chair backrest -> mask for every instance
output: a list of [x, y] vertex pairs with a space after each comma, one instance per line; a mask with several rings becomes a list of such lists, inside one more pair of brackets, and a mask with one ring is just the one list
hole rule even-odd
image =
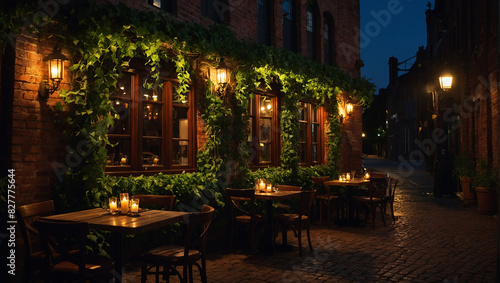
[[315, 193], [316, 195], [316, 190], [303, 190], [305, 191], [301, 191], [299, 202], [299, 206], [298, 211], [299, 217], [300, 219], [302, 215], [308, 215], [310, 211], [313, 200], [314, 202]]
[[393, 200], [394, 200], [395, 193], [399, 180], [400, 179], [394, 178], [390, 178], [389, 195], [390, 199]]
[[328, 181], [332, 179], [328, 176], [322, 176], [320, 177], [312, 177], [312, 179], [313, 183], [319, 185], [323, 185], [325, 181]]
[[376, 197], [379, 198], [385, 197], [387, 193], [388, 182], [385, 176], [381, 177], [377, 176], [371, 176], [370, 179], [370, 198]]
[[31, 225], [39, 217], [52, 215], [54, 213], [55, 209], [53, 200], [49, 200], [47, 201], [39, 202], [25, 205], [21, 206], [16, 209], [16, 215], [17, 219], [21, 232], [24, 241], [25, 247], [26, 258], [30, 258], [34, 251], [35, 242], [39, 242], [39, 231]]
[[386, 178], [386, 174], [384, 173], [377, 172], [373, 172], [369, 175], [374, 178]]
[[[238, 189], [226, 188], [226, 191], [230, 205], [231, 211], [231, 216], [234, 220], [238, 214], [244, 214], [252, 216], [254, 215], [255, 207], [255, 189]], [[239, 204], [242, 202], [247, 202], [249, 208], [246, 210]]]
[[175, 204], [176, 196], [174, 195], [151, 195], [137, 194], [139, 195], [134, 195], [130, 198], [138, 198], [139, 200], [139, 204], [141, 207], [148, 206], [153, 206], [163, 208], [166, 210], [173, 210], [174, 202]]
[[78, 266], [78, 274], [83, 275], [86, 271], [85, 266], [86, 242], [87, 236], [89, 233], [88, 223], [75, 221], [74, 222], [62, 221], [38, 220], [32, 224], [40, 231], [40, 235], [43, 241], [46, 254], [50, 255], [47, 262], [49, 269], [52, 264], [53, 251], [58, 253], [58, 262], [67, 261], [72, 263]]
[[282, 191], [301, 191], [302, 189], [302, 187], [290, 185], [285, 185], [279, 184], [278, 187], [279, 190]]
[[[185, 248], [184, 256], [187, 258], [190, 249], [197, 245], [200, 246], [200, 250], [203, 257], [206, 251], [206, 240], [208, 232], [212, 219], [214, 208], [204, 204], [199, 212], [190, 213], [185, 219], [186, 224], [187, 222], [187, 228]], [[194, 233], [196, 226], [202, 226], [202, 231], [198, 237], [194, 237]]]

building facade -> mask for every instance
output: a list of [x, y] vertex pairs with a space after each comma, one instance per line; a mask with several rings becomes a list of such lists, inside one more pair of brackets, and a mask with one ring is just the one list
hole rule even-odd
[[[62, 138], [70, 132], [93, 139], [93, 133], [79, 127], [78, 117], [67, 117], [68, 112], [56, 110], [61, 102], [61, 89], [74, 90], [81, 78], [75, 71], [78, 54], [68, 48], [76, 40], [62, 31], [50, 30], [52, 37], [30, 32], [29, 25], [42, 26], [37, 17], [50, 16], [56, 20], [67, 7], [79, 1], [55, 1], [44, 3], [37, 1], [23, 19], [24, 25], [19, 32], [7, 31], [8, 44], [0, 58], [2, 77], [0, 84], [2, 91], [1, 101], [2, 111], [2, 170], [15, 169], [17, 187], [16, 196], [19, 205], [52, 198], [53, 188], [67, 168], [77, 167], [86, 160], [90, 144], [80, 143], [72, 144]], [[152, 79], [150, 65], [142, 60], [131, 59], [118, 80], [116, 87], [107, 94], [115, 113], [113, 125], [106, 134], [110, 143], [101, 148], [106, 149], [105, 174], [113, 176], [176, 174], [199, 171], [198, 153], [212, 137], [208, 134], [207, 123], [203, 118], [207, 111], [202, 109], [203, 75], [191, 74], [188, 90], [179, 92], [177, 88], [184, 87], [178, 75], [179, 65], [164, 64], [159, 72], [160, 80]], [[222, 0], [160, 0], [110, 0], [97, 2], [103, 5], [123, 5], [136, 10], [151, 12], [176, 21], [192, 23], [207, 27], [216, 23], [226, 26], [238, 39], [250, 45], [254, 43], [285, 49], [321, 64], [335, 66], [351, 78], [359, 78], [362, 64], [359, 53], [359, 34], [359, 1], [308, 1], [286, 0], [281, 1], [249, 0], [226, 1]], [[251, 170], [281, 166], [284, 152], [280, 120], [282, 115], [281, 110], [285, 101], [280, 88], [259, 87], [254, 91], [246, 109], [248, 128], [246, 143], [249, 149], [248, 165]], [[329, 149], [327, 143], [330, 129], [328, 108], [309, 98], [297, 101], [299, 128], [297, 153], [299, 166], [327, 165]], [[361, 168], [361, 106], [355, 104], [353, 112], [341, 124], [342, 147], [339, 168], [344, 171]], [[48, 69], [43, 59], [60, 45], [61, 39], [65, 42], [60, 50], [67, 59], [64, 66], [65, 77], [60, 83], [60, 87], [46, 97], [40, 94], [40, 82], [47, 78]], [[17, 9], [14, 3], [3, 5], [5, 14]], [[239, 62], [226, 58], [234, 75]], [[60, 128], [68, 118], [73, 119], [75, 127]], [[74, 13], [69, 24], [86, 21]], [[174, 49], [164, 42], [157, 45], [171, 53]], [[196, 63], [199, 54], [189, 54], [191, 60]], [[118, 16], [116, 22], [110, 21], [109, 26], [120, 25]], [[200, 66], [207, 77], [211, 71]], [[82, 56], [92, 56], [92, 49]], [[174, 38], [177, 31], [168, 30]], [[100, 80], [97, 74], [93, 80]], [[103, 114], [100, 119], [107, 120]]]

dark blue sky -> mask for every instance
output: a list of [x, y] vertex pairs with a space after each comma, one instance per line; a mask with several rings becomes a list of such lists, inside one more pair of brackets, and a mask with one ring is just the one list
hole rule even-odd
[[[360, 0], [361, 19], [361, 23], [360, 27], [361, 31], [361, 58], [364, 62], [364, 66], [361, 70], [363, 76], [371, 79], [377, 88], [376, 94], [378, 94], [378, 89], [387, 87], [388, 83], [388, 63], [389, 57], [394, 56], [401, 62], [415, 55], [419, 46], [426, 46], [426, 31], [425, 12], [427, 9], [428, 0]], [[414, 60], [410, 60], [407, 66], [409, 68]], [[434, 8], [434, 0], [431, 0], [431, 7]]]

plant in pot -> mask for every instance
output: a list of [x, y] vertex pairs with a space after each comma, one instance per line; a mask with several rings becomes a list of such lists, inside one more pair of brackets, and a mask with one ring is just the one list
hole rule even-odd
[[476, 172], [474, 176], [473, 184], [477, 197], [478, 207], [478, 211], [483, 214], [492, 215], [496, 210], [496, 195], [498, 183], [498, 173], [497, 169], [492, 168], [487, 165], [485, 161], [481, 161]]
[[464, 201], [470, 201], [475, 199], [475, 195], [471, 185], [475, 173], [474, 170], [474, 163], [470, 157], [466, 154], [462, 154], [456, 156], [454, 160], [453, 176], [460, 180], [460, 186], [462, 190]]

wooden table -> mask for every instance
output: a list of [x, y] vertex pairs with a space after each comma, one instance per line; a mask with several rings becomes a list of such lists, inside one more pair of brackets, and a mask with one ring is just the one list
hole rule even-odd
[[145, 210], [140, 212], [140, 216], [134, 217], [126, 215], [112, 215], [107, 211], [101, 208], [97, 208], [87, 210], [48, 216], [40, 219], [67, 221], [76, 221], [87, 222], [91, 229], [108, 231], [112, 232], [112, 241], [113, 259], [115, 263], [115, 270], [114, 272], [115, 278], [118, 282], [122, 282], [122, 269], [123, 265], [122, 258], [122, 243], [124, 234], [139, 234], [157, 228], [163, 227], [183, 220], [185, 216], [189, 214], [188, 212], [155, 210]]
[[353, 224], [354, 216], [354, 208], [353, 210], [354, 205], [352, 196], [352, 188], [357, 187], [368, 185], [370, 184], [370, 180], [369, 179], [359, 178], [355, 178], [355, 179], [348, 181], [334, 180], [326, 181], [325, 180], [324, 185], [329, 186], [340, 186], [347, 187], [346, 194], [346, 198], [348, 203], [347, 207], [348, 211], [347, 216], [347, 223], [344, 224], [348, 224], [352, 225]]
[[291, 198], [300, 196], [301, 191], [277, 191], [279, 192], [265, 193], [255, 193], [255, 198], [267, 201], [266, 202], [266, 223], [264, 237], [264, 253], [274, 254], [273, 224], [273, 216], [274, 214], [273, 201], [278, 201]]

